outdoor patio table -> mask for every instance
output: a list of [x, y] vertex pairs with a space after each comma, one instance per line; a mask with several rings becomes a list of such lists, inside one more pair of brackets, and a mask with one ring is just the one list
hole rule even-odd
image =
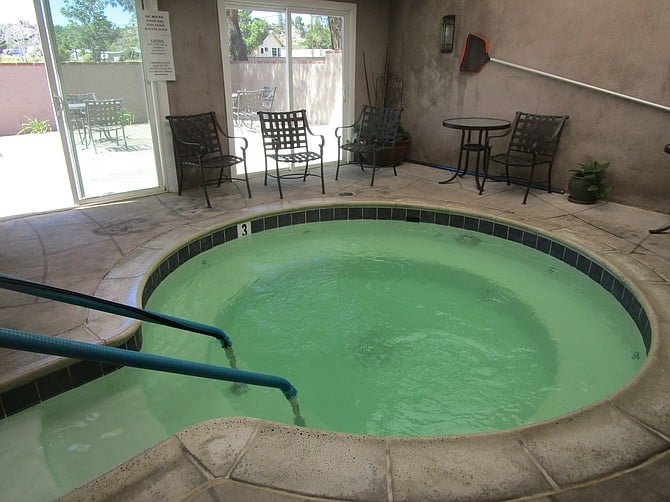
[[[470, 152], [476, 152], [475, 179], [476, 185], [480, 195], [482, 194], [484, 183], [488, 175], [488, 157], [489, 153], [487, 147], [490, 132], [507, 129], [511, 126], [510, 121], [496, 118], [476, 117], [456, 117], [443, 120], [443, 127], [461, 130], [458, 166], [456, 172], [448, 179], [438, 183], [445, 184], [450, 182], [458, 175], [464, 176], [468, 169]], [[479, 179], [480, 163], [484, 176], [484, 182], [480, 183]], [[477, 133], [476, 140], [473, 140], [473, 132]], [[463, 166], [463, 154], [465, 151], [465, 162]]]
[[81, 143], [88, 147], [88, 142], [86, 128], [86, 105], [84, 101], [79, 103], [67, 103], [67, 108], [69, 112], [71, 112], [72, 117], [74, 120], [73, 122], [78, 131], [80, 138]]

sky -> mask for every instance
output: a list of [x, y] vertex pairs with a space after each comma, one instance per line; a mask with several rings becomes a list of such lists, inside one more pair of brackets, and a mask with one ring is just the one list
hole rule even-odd
[[[34, 7], [32, 0], [0, 0], [2, 4], [0, 8], [0, 23], [12, 23], [21, 20], [26, 20], [32, 23], [36, 24]], [[124, 26], [129, 22], [130, 15], [119, 8], [107, 8], [106, 12], [109, 20], [116, 25], [120, 27]], [[50, 0], [50, 5], [54, 23], [56, 25], [66, 25], [67, 21], [59, 12], [65, 0]]]

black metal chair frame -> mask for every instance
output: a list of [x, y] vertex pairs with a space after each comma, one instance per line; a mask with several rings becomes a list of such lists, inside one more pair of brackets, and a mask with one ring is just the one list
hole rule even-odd
[[277, 86], [269, 87], [271, 86], [266, 86], [262, 89], [263, 93], [261, 99], [261, 111], [272, 111], [272, 109], [274, 102]]
[[250, 129], [253, 128], [253, 123], [257, 116], [257, 112], [264, 109], [263, 106], [263, 100], [264, 90], [253, 90], [249, 91], [243, 90], [238, 91], [233, 108], [233, 120], [236, 125], [246, 127]]
[[[85, 120], [88, 133], [88, 139], [93, 145], [95, 153], [97, 153], [96, 142], [93, 133], [97, 132], [99, 136], [99, 140], [103, 140], [103, 134], [105, 140], [115, 140], [116, 144], [119, 145], [119, 131], [123, 132], [122, 133], [124, 144], [127, 147], [125, 131], [125, 126], [123, 122], [124, 99], [104, 99], [106, 100], [86, 101], [85, 104], [86, 116]], [[116, 135], [113, 139], [111, 135], [112, 131]]]
[[[281, 179], [302, 178], [304, 183], [309, 175], [321, 178], [322, 194], [325, 194], [325, 189], [323, 169], [323, 152], [325, 140], [323, 135], [315, 134], [310, 128], [305, 109], [292, 111], [273, 112], [259, 111], [258, 115], [260, 120], [262, 139], [265, 155], [265, 175], [264, 184], [267, 185], [268, 176], [277, 179], [280, 198], [283, 198]], [[280, 173], [279, 162], [294, 164], [304, 162], [305, 166], [303, 173], [290, 172]], [[320, 138], [319, 149], [318, 153], [309, 149], [308, 134], [315, 138]], [[308, 171], [309, 161], [320, 160], [320, 174], [313, 173]], [[275, 174], [268, 173], [268, 158], [275, 159]]]
[[[505, 165], [506, 182], [510, 185], [509, 167], [525, 167], [530, 169], [523, 201], [525, 205], [533, 180], [535, 168], [540, 165], [546, 164], [548, 168], [547, 191], [551, 194], [551, 178], [553, 163], [563, 129], [569, 117], [565, 115], [543, 115], [533, 114], [517, 111], [513, 126], [504, 135], [490, 135], [487, 145], [488, 160], [484, 183], [488, 175], [488, 163], [493, 162]], [[491, 155], [491, 140], [504, 137], [512, 133], [506, 153]]]
[[[221, 186], [222, 181], [245, 181], [249, 198], [252, 198], [247, 171], [246, 151], [248, 147], [247, 138], [232, 136], [225, 133], [215, 116], [214, 111], [199, 114], [166, 116], [172, 132], [175, 161], [179, 170], [178, 183], [178, 194], [182, 193], [184, 167], [194, 167], [199, 170], [201, 177], [201, 182], [208, 207], [212, 207], [210, 201], [207, 189], [207, 185]], [[242, 157], [223, 153], [221, 145], [221, 138], [241, 140]], [[244, 173], [244, 178], [234, 177], [231, 171], [225, 175], [224, 170], [243, 163]], [[205, 170], [215, 170], [219, 170], [217, 178], [206, 179]]]
[[[353, 124], [335, 128], [338, 146], [338, 156], [335, 180], [338, 180], [341, 158], [341, 151], [343, 150], [353, 153], [363, 171], [366, 167], [372, 169], [372, 174], [370, 186], [374, 185], [376, 171], [383, 167], [392, 167], [395, 176], [397, 176], [396, 167], [402, 159], [395, 159], [395, 141], [397, 130], [400, 124], [401, 109], [391, 108], [381, 108], [363, 105], [360, 115]], [[392, 160], [389, 164], [379, 164], [378, 157], [381, 152], [388, 152], [387, 157]], [[344, 130], [350, 130], [353, 137], [350, 141], [346, 141], [343, 134]]]
[[[87, 146], [88, 142], [86, 120], [86, 114], [85, 103], [88, 101], [97, 101], [96, 93], [92, 92], [91, 93], [71, 94], [66, 94], [66, 103], [68, 112], [71, 122], [77, 130], [81, 143]], [[80, 108], [75, 109], [72, 105], [79, 105]]]

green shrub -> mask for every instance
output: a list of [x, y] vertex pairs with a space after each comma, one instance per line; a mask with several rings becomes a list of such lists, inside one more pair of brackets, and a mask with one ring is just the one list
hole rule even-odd
[[33, 118], [26, 117], [27, 121], [23, 123], [21, 128], [17, 134], [44, 134], [52, 130], [48, 119], [41, 120]]

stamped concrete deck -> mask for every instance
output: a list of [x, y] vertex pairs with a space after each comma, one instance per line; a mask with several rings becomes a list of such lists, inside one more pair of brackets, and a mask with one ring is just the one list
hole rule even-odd
[[[496, 433], [432, 438], [385, 438], [339, 434], [244, 418], [221, 419], [194, 425], [65, 496], [66, 500], [334, 500], [500, 500], [525, 498], [544, 500], [667, 500], [670, 495], [670, 357], [670, 313], [670, 234], [650, 235], [647, 230], [665, 224], [670, 216], [603, 201], [591, 207], [571, 204], [564, 195], [532, 191], [527, 206], [521, 205], [522, 188], [489, 182], [484, 195], [477, 195], [472, 177], [459, 178], [449, 185], [438, 185], [445, 171], [405, 163], [394, 178], [389, 171], [378, 174], [375, 187], [369, 187], [369, 176], [352, 167], [344, 168], [337, 183], [328, 169], [325, 196], [320, 196], [316, 179], [285, 184], [285, 200], [279, 201], [275, 184], [264, 187], [261, 179], [254, 178], [251, 201], [234, 184], [213, 190], [213, 209], [206, 209], [200, 189], [191, 190], [182, 196], [165, 194], [119, 203], [0, 221], [0, 268], [2, 272], [119, 301], [137, 302], [137, 290], [143, 274], [169, 249], [202, 232], [239, 219], [305, 204], [367, 203], [414, 204], [465, 211], [536, 229], [597, 255], [618, 273], [636, 294], [649, 315], [653, 332], [652, 350], [639, 376], [622, 390], [593, 406], [547, 422]], [[109, 343], [131, 329], [130, 323], [0, 289], [0, 313], [5, 327], [98, 343]], [[58, 358], [0, 349], [0, 393], [63, 366]]]

